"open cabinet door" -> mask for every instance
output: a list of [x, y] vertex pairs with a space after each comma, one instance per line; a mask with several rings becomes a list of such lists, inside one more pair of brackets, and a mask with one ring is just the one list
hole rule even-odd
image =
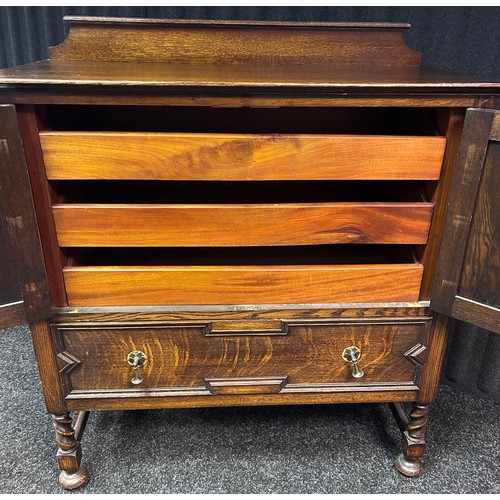
[[43, 256], [39, 236], [26, 161], [17, 120], [15, 107], [11, 105], [0, 105], [0, 329], [27, 321], [31, 322], [49, 317], [51, 308]]
[[438, 259], [436, 276], [431, 297], [431, 308], [439, 312], [465, 321], [500, 334], [500, 111], [472, 109], [467, 111], [457, 167], [448, 202], [445, 227]]

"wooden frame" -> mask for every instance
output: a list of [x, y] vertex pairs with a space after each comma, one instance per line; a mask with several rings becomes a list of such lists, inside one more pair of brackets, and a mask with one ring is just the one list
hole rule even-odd
[[[34, 321], [51, 316], [51, 304], [40, 241], [25, 157], [15, 107], [11, 105], [0, 105], [0, 215], [2, 215], [2, 228], [0, 235], [3, 241], [0, 247], [4, 250], [2, 268], [5, 266], [5, 272], [2, 276], [2, 300], [7, 303], [3, 305], [1, 325], [6, 326], [11, 322]], [[24, 315], [20, 306], [21, 300], [24, 304]]]

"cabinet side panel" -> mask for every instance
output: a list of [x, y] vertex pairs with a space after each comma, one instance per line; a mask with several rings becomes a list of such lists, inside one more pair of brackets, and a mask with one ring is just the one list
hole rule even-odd
[[39, 371], [41, 383], [46, 405], [47, 411], [53, 414], [62, 414], [67, 411], [64, 399], [65, 393], [69, 392], [69, 388], [65, 385], [59, 372], [59, 366], [57, 354], [63, 351], [61, 344], [57, 335], [52, 332], [48, 321], [38, 321], [30, 324], [30, 327], [36, 359]]
[[31, 184], [34, 205], [36, 209], [36, 215], [40, 232], [49, 288], [53, 304], [57, 306], [65, 306], [67, 302], [62, 273], [62, 267], [66, 260], [66, 256], [63, 250], [58, 245], [51, 207], [52, 203], [57, 202], [57, 194], [51, 185], [49, 185], [45, 171], [45, 167], [39, 139], [39, 121], [34, 107], [29, 105], [19, 105], [17, 108], [20, 131], [23, 141]]
[[443, 363], [443, 360], [447, 344], [450, 322], [450, 317], [442, 315], [436, 315], [432, 324], [430, 333], [430, 337], [428, 341], [428, 358], [423, 370], [418, 399], [418, 404], [432, 404], [436, 396], [438, 386]]
[[420, 296], [420, 300], [428, 300], [430, 296], [433, 281], [436, 271], [436, 264], [440, 241], [443, 230], [446, 212], [446, 204], [452, 181], [456, 162], [459, 153], [460, 141], [464, 123], [464, 118], [465, 110], [458, 108], [454, 108], [447, 110], [442, 110], [439, 114], [440, 118], [444, 123], [442, 127], [446, 137], [446, 147], [440, 179], [437, 183], [429, 182], [427, 187], [429, 198], [435, 203], [429, 235], [428, 243], [420, 251], [420, 260], [424, 266], [424, 272], [422, 286]]

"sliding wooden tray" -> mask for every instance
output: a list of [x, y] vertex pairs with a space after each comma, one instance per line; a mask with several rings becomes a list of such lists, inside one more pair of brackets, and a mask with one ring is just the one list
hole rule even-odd
[[63, 270], [69, 306], [162, 305], [185, 304], [258, 304], [289, 303], [410, 302], [418, 300], [423, 270], [423, 265], [416, 263], [400, 264], [327, 265], [233, 266], [68, 266]]
[[53, 207], [59, 245], [63, 247], [122, 246], [254, 246], [277, 245], [302, 245], [342, 243], [426, 244], [433, 207], [432, 203], [352, 203], [244, 204], [177, 205], [155, 204], [60, 204]]
[[172, 180], [296, 180], [385, 179], [414, 180], [439, 178], [446, 140], [437, 136], [394, 136], [293, 134], [289, 135], [267, 134], [245, 134], [94, 132], [41, 132], [40, 137], [48, 179], [121, 179]]

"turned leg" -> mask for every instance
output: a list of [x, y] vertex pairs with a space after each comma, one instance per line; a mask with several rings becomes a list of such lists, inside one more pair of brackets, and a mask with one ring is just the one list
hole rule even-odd
[[[450, 318], [443, 315], [435, 314], [429, 334], [427, 350], [427, 358], [423, 366], [419, 384], [420, 390], [408, 418], [399, 403], [391, 403], [390, 406], [402, 433], [402, 445], [403, 451], [396, 460], [395, 465], [399, 472], [408, 477], [415, 477], [421, 475], [423, 471], [421, 460], [426, 447], [425, 436], [429, 410], [435, 399], [448, 336]], [[420, 364], [419, 359], [414, 359]]]
[[[422, 475], [423, 469], [421, 459], [425, 451], [425, 433], [430, 405], [422, 405], [414, 404], [408, 418], [404, 423], [405, 425], [400, 426], [402, 431], [402, 444], [403, 452], [396, 458], [395, 465], [399, 472], [408, 477], [416, 477]], [[398, 415], [401, 416], [401, 411]]]
[[78, 420], [77, 431], [76, 432], [69, 412], [61, 415], [52, 415], [53, 423], [56, 435], [56, 441], [59, 448], [56, 456], [58, 465], [61, 470], [59, 478], [60, 484], [66, 489], [75, 489], [86, 483], [88, 479], [88, 472], [85, 467], [81, 465], [81, 449], [79, 440], [88, 414], [82, 414]]

